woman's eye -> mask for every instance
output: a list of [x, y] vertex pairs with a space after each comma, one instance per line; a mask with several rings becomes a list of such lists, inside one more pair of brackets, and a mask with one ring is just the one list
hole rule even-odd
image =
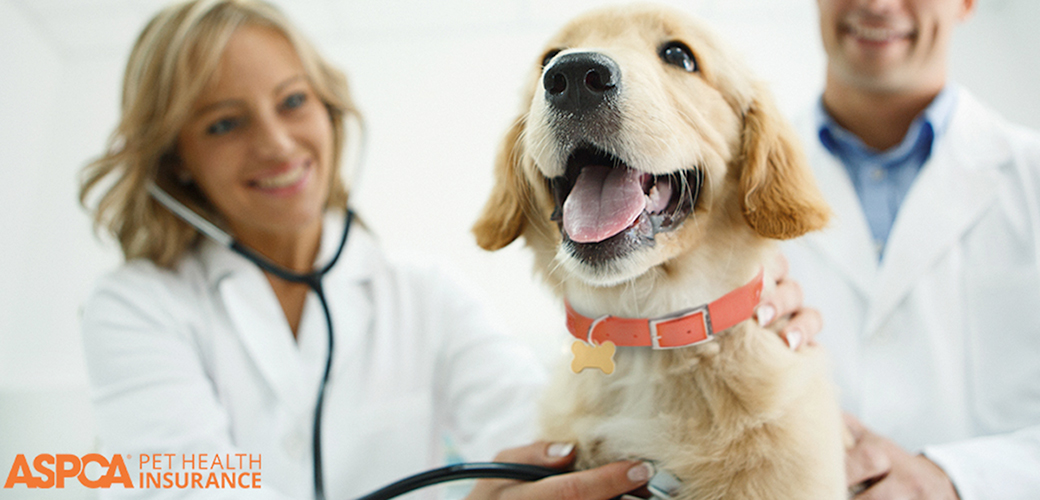
[[672, 41], [663, 46], [659, 54], [662, 60], [666, 63], [683, 69], [688, 72], [695, 72], [699, 70], [696, 60], [689, 48], [684, 43]]
[[305, 93], [298, 93], [292, 94], [285, 98], [282, 105], [284, 109], [290, 110], [298, 108], [302, 106], [306, 103], [307, 97]]
[[237, 119], [231, 118], [225, 118], [217, 121], [208, 126], [206, 130], [207, 134], [217, 136], [225, 134], [231, 131], [238, 126], [239, 122]]

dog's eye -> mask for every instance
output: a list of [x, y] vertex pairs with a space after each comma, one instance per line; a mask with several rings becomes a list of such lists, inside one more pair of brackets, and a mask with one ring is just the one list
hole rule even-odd
[[699, 70], [696, 60], [689, 48], [683, 43], [677, 41], [673, 41], [664, 45], [661, 49], [659, 54], [662, 60], [666, 63], [683, 69], [688, 72], [695, 72]]
[[543, 57], [542, 62], [542, 66], [543, 68], [548, 65], [551, 60], [558, 54], [561, 52], [561, 49], [552, 49], [546, 53]]

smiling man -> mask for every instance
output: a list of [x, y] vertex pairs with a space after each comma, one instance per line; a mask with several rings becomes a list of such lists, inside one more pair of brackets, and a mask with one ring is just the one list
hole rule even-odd
[[817, 0], [823, 45], [827, 54], [826, 85], [818, 105], [802, 120], [800, 131], [816, 176], [836, 216], [828, 228], [786, 245], [793, 276], [803, 282], [807, 303], [819, 307], [827, 324], [818, 339], [830, 350], [855, 443], [846, 460], [849, 485], [859, 499], [1040, 499], [1040, 306], [1040, 135], [1005, 121], [947, 78], [949, 47], [954, 29], [974, 12], [975, 0]]

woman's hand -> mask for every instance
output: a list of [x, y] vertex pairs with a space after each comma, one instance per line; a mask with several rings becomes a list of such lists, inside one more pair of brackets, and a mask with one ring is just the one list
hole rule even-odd
[[911, 454], [890, 440], [874, 433], [853, 417], [846, 413], [845, 420], [854, 442], [846, 456], [846, 472], [850, 492], [855, 494], [855, 500], [915, 499], [920, 500], [957, 500], [959, 497], [950, 479], [940, 467], [923, 455]]
[[[652, 465], [636, 461], [624, 461], [609, 464], [593, 469], [562, 474], [531, 482], [507, 480], [478, 480], [466, 500], [510, 499], [607, 500], [637, 489], [646, 484], [653, 474]], [[527, 446], [505, 450], [495, 457], [496, 462], [518, 463], [562, 469], [572, 463], [575, 457], [572, 444], [538, 442]]]
[[780, 320], [787, 320], [777, 332], [793, 351], [804, 345], [815, 345], [814, 337], [822, 328], [822, 318], [818, 310], [803, 307], [803, 296], [800, 284], [788, 277], [788, 262], [781, 252], [775, 254], [773, 265], [769, 268], [775, 276], [766, 275], [766, 279], [774, 278], [776, 285], [770, 293], [763, 292], [755, 312], [755, 318], [760, 326], [774, 325]]

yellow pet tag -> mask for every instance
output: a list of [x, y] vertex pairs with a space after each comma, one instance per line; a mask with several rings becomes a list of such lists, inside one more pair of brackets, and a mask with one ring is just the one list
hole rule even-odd
[[581, 340], [575, 340], [572, 346], [573, 359], [571, 365], [572, 371], [577, 374], [587, 368], [595, 368], [599, 369], [608, 375], [613, 373], [615, 366], [613, 358], [617, 348], [613, 342], [607, 341], [599, 345], [592, 345]]

